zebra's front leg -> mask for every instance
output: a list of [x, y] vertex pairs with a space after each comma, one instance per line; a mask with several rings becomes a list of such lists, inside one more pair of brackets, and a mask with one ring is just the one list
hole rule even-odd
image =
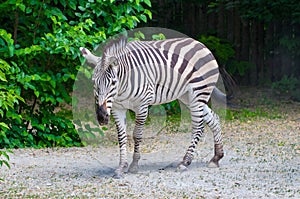
[[115, 171], [114, 178], [122, 178], [124, 173], [126, 170], [128, 166], [127, 157], [127, 143], [126, 124], [126, 110], [112, 110], [112, 114], [115, 120], [116, 125], [118, 133], [118, 139], [120, 150], [120, 159], [119, 166]]
[[143, 107], [145, 108], [141, 108], [140, 110], [136, 115], [135, 127], [133, 132], [134, 148], [133, 158], [132, 162], [129, 167], [129, 170], [127, 170], [131, 173], [137, 173], [138, 171], [138, 162], [140, 159], [140, 144], [142, 140], [142, 135], [144, 126], [148, 113], [148, 107]]
[[203, 109], [204, 119], [205, 121], [210, 128], [213, 133], [214, 139], [214, 157], [209, 161], [208, 166], [208, 167], [213, 168], [219, 167], [219, 161], [224, 155], [222, 140], [222, 131], [221, 129], [219, 116], [214, 112], [206, 105], [204, 105], [204, 111]]
[[188, 148], [188, 149], [183, 159], [178, 166], [178, 168], [176, 168], [180, 171], [184, 171], [188, 169], [186, 168], [191, 164], [194, 157], [194, 152], [197, 145], [200, 139], [203, 135], [204, 126], [203, 123], [203, 106], [198, 104], [199, 105], [194, 105], [190, 106], [190, 109], [192, 121], [192, 140], [191, 144]]

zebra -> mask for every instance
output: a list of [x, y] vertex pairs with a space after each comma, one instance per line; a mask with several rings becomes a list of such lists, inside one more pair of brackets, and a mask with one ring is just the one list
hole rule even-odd
[[[120, 155], [119, 165], [114, 174], [114, 178], [122, 178], [125, 172], [138, 173], [138, 162], [140, 158], [140, 144], [142, 140], [143, 129], [148, 113], [148, 106], [166, 103], [178, 99], [187, 106], [191, 114], [192, 126], [192, 140], [182, 160], [178, 165], [178, 169], [184, 171], [191, 163], [193, 159], [196, 146], [203, 134], [205, 121], [213, 132], [214, 142], [214, 155], [207, 165], [210, 167], [219, 167], [219, 161], [224, 155], [222, 140], [222, 135], [219, 116], [207, 105], [212, 94], [219, 95], [224, 98], [225, 94], [216, 88], [216, 83], [219, 77], [219, 71], [217, 62], [209, 49], [203, 44], [191, 38], [177, 38], [154, 41], [132, 41], [128, 42], [126, 36], [113, 40], [104, 47], [102, 57], [95, 56], [86, 48], [80, 47], [81, 55], [85, 57], [88, 64], [95, 67], [92, 79], [94, 84], [94, 92], [96, 107], [96, 117], [99, 125], [107, 125], [111, 114], [116, 122]], [[127, 154], [126, 113], [128, 109], [134, 111], [136, 116], [135, 125], [133, 132], [134, 148], [133, 159], [128, 169]]]

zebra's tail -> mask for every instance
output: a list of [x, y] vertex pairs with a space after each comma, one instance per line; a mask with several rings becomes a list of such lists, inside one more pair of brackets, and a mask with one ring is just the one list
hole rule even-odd
[[212, 95], [211, 97], [219, 103], [223, 104], [224, 105], [228, 104], [227, 103], [227, 98], [226, 94], [221, 91], [216, 87], [213, 89]]
[[216, 102], [220, 104], [225, 105], [229, 108], [231, 109], [235, 109], [239, 108], [238, 106], [231, 103], [230, 100], [234, 97], [231, 95], [228, 96], [216, 87], [213, 90], [211, 97], [215, 100], [216, 100]]

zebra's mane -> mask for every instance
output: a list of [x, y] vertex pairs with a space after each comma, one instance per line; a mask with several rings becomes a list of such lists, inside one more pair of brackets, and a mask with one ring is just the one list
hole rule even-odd
[[127, 37], [125, 36], [121, 36], [120, 38], [111, 40], [104, 48], [103, 53], [102, 59], [102, 63], [107, 64], [110, 60], [111, 57], [116, 57], [122, 51], [123, 51], [126, 46], [127, 42]]

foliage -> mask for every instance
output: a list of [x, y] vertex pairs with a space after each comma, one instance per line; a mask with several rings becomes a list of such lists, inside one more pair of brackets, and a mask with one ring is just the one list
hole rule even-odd
[[298, 56], [300, 56], [299, 47], [300, 49], [300, 37], [296, 37], [295, 35], [293, 36], [284, 36], [279, 40], [280, 44], [284, 47], [290, 52]]
[[272, 89], [273, 89], [281, 94], [287, 95], [291, 97], [293, 100], [300, 101], [300, 79], [292, 76], [290, 77], [289, 77], [285, 75], [285, 76], [282, 77], [282, 79], [272, 84]]
[[[129, 37], [128, 40], [128, 42], [136, 40], [145, 40], [146, 38], [143, 32], [139, 31], [135, 32], [134, 31], [133, 37]], [[159, 34], [155, 34], [151, 35], [152, 40], [162, 40], [166, 39], [165, 35], [162, 33], [157, 33]]]
[[250, 62], [246, 61], [242, 61], [232, 60], [227, 64], [227, 70], [230, 74], [235, 75], [244, 76], [250, 69], [254, 67], [254, 64]]
[[206, 45], [212, 52], [216, 58], [220, 66], [225, 66], [228, 71], [231, 75], [237, 75], [244, 76], [249, 69], [253, 66], [250, 62], [244, 61], [239, 61], [235, 60], [234, 61], [235, 51], [232, 44], [228, 41], [214, 36], [208, 36], [202, 35], [199, 37], [199, 41]]
[[166, 39], [165, 35], [161, 33], [157, 34], [152, 35], [152, 39], [155, 40], [162, 40]]
[[213, 53], [217, 58], [218, 60], [221, 65], [225, 65], [229, 60], [230, 59], [234, 57], [235, 53], [233, 47], [233, 45], [228, 42], [229, 41], [221, 40], [220, 38], [213, 36], [207, 36], [201, 35], [199, 39], [199, 41], [206, 45]]
[[[213, 1], [209, 1], [209, 6], [212, 11], [218, 11], [219, 7], [223, 6], [227, 9], [237, 8], [242, 18], [253, 19], [262, 21], [266, 21], [268, 22], [274, 19], [276, 20], [281, 19], [279, 20], [286, 19], [292, 17], [292, 23], [300, 22], [300, 17], [299, 2], [296, 0], [285, 0], [267, 1], [259, 0], [255, 1], [241, 0], [237, 1], [227, 0], [222, 1], [217, 0]], [[203, 0], [199, 0], [199, 2]]]
[[[1, 166], [6, 165], [9, 169], [10, 167], [10, 166], [8, 162], [10, 159], [7, 153], [11, 152], [10, 153], [12, 152], [8, 150], [9, 151], [6, 151], [0, 150], [0, 167], [3, 167]], [[1, 181], [1, 177], [0, 179]]]
[[59, 114], [65, 104], [70, 104], [71, 98], [72, 86], [81, 63], [83, 59], [78, 50], [80, 46], [86, 46], [93, 47], [108, 37], [126, 29], [134, 28], [138, 23], [145, 22], [151, 17], [151, 12], [145, 8], [151, 6], [150, 0], [130, 1], [122, 2], [118, 1], [70, 0], [72, 1], [58, 0], [52, 1], [48, 0], [42, 1], [23, 0], [25, 1], [8, 0], [0, 5], [0, 10], [2, 14], [0, 18], [0, 104], [1, 127], [0, 140], [0, 148], [67, 146], [81, 146], [79, 137], [70, 118], [63, 114]]

